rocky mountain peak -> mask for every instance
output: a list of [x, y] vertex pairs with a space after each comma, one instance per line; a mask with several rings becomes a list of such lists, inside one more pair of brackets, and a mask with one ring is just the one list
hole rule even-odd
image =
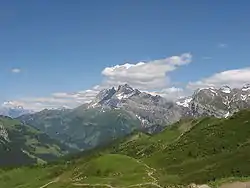
[[119, 100], [126, 99], [127, 99], [133, 96], [138, 95], [141, 93], [138, 89], [135, 89], [128, 85], [129, 84], [125, 84], [123, 85], [119, 85], [115, 95]]
[[223, 117], [227, 117], [238, 111], [242, 109], [249, 108], [250, 108], [250, 84], [246, 84], [246, 85], [241, 88], [243, 89], [235, 88], [230, 88], [229, 86], [225, 85], [219, 89], [215, 88], [206, 88], [197, 90], [192, 96], [192, 99], [188, 100], [189, 104], [188, 102], [187, 104], [185, 100], [180, 100], [176, 103], [180, 106], [188, 107], [191, 111], [192, 113], [190, 114], [195, 114], [198, 116], [202, 115], [209, 116]]
[[100, 111], [108, 109], [118, 109], [129, 112], [131, 114], [142, 123], [141, 127], [147, 127], [153, 125], [170, 124], [176, 121], [182, 116], [183, 112], [182, 108], [173, 102], [171, 102], [164, 98], [159, 95], [152, 95], [146, 92], [142, 92], [137, 89], [133, 88], [127, 84], [118, 86], [117, 90], [112, 89], [108, 89], [101, 91], [93, 102], [89, 104], [88, 108], [97, 108], [95, 107], [101, 108]]
[[114, 87], [113, 87], [109, 89], [105, 89], [99, 92], [99, 94], [95, 97], [101, 101], [106, 100], [110, 98], [114, 95], [116, 91]]
[[117, 90], [118, 91], [116, 92], [123, 93], [127, 94], [133, 92], [134, 90], [132, 87], [127, 84], [123, 84], [125, 85], [119, 85]]
[[115, 88], [113, 87], [109, 89], [104, 89], [99, 92], [93, 101], [89, 104], [88, 108], [91, 108], [99, 106], [104, 104], [113, 97], [116, 92]]

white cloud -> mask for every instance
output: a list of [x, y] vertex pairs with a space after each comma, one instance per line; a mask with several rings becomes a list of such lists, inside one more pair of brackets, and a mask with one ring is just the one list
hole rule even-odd
[[128, 63], [121, 65], [117, 65], [112, 67], [108, 67], [103, 70], [102, 73], [105, 77], [105, 84], [110, 85], [118, 85], [126, 83], [136, 88], [141, 89], [147, 90], [156, 89], [160, 89], [165, 87], [169, 85], [170, 79], [167, 74], [168, 73], [173, 71], [180, 66], [190, 63], [192, 60], [192, 55], [189, 53], [185, 53], [179, 56], [173, 56], [168, 58], [150, 61], [148, 62], [139, 62], [135, 64], [128, 64]]
[[172, 101], [186, 96], [187, 95], [186, 91], [182, 88], [172, 87], [168, 87], [170, 88], [166, 88], [156, 92], [149, 92], [150, 94], [155, 95], [159, 95], [169, 100], [170, 101]]
[[[14, 100], [7, 103], [11, 106], [22, 106], [25, 108], [37, 111], [46, 108], [56, 108], [64, 106], [65, 107], [72, 108], [91, 101], [98, 93], [102, 89], [112, 86], [116, 86], [127, 83], [133, 87], [143, 90], [159, 90], [158, 94], [166, 97], [170, 99], [174, 97], [179, 96], [182, 91], [176, 88], [162, 89], [164, 88], [168, 88], [170, 84], [170, 79], [167, 74], [175, 70], [179, 67], [188, 64], [192, 61], [192, 55], [189, 53], [185, 53], [178, 56], [173, 56], [168, 58], [150, 61], [148, 62], [140, 62], [133, 64], [125, 63], [127, 64], [112, 66], [114, 67], [107, 67], [103, 69], [102, 74], [104, 78], [103, 82], [99, 85], [94, 86], [92, 89], [71, 93], [63, 92], [54, 93], [47, 97], [32, 97]], [[21, 70], [20, 69], [13, 71], [17, 73]]]
[[45, 108], [56, 108], [60, 107], [73, 108], [85, 103], [88, 103], [98, 94], [99, 90], [93, 88], [92, 90], [78, 91], [80, 92], [70, 93], [53, 93], [51, 96], [47, 97], [37, 97], [25, 98], [17, 100], [9, 101], [4, 103], [3, 106], [9, 107], [22, 106], [27, 109], [38, 111]]
[[[168, 58], [146, 62], [140, 62], [132, 64], [128, 63], [104, 68], [101, 74], [105, 77], [101, 84], [97, 85], [88, 90], [80, 91], [71, 93], [61, 92], [54, 93], [46, 97], [30, 97], [9, 101], [2, 106], [23, 106], [24, 108], [37, 111], [46, 108], [54, 108], [63, 107], [72, 108], [91, 101], [102, 89], [127, 83], [133, 87], [145, 91], [150, 91], [151, 94], [160, 95], [170, 100], [174, 100], [181, 97], [189, 95], [196, 89], [213, 86], [214, 87], [220, 87], [224, 85], [228, 85], [232, 87], [241, 87], [245, 84], [250, 83], [250, 67], [239, 69], [223, 71], [197, 81], [190, 82], [182, 88], [174, 87], [170, 79], [169, 73], [175, 70], [179, 67], [188, 64], [192, 61], [192, 55], [188, 53], [185, 53], [178, 56], [173, 56]], [[20, 73], [20, 69], [13, 70], [14, 73]], [[212, 59], [209, 57], [203, 57], [203, 59]]]
[[220, 48], [224, 48], [228, 47], [228, 44], [223, 43], [219, 43], [218, 46]]
[[22, 70], [18, 68], [14, 68], [10, 71], [13, 73], [20, 73], [21, 71]]
[[216, 87], [220, 87], [224, 85], [228, 85], [231, 87], [236, 88], [241, 87], [246, 84], [249, 83], [250, 83], [250, 67], [247, 68], [239, 69], [223, 71], [224, 72], [217, 73], [211, 76], [195, 82], [190, 82], [187, 86], [187, 88], [192, 90], [194, 89], [206, 87], [211, 87], [209, 86]]

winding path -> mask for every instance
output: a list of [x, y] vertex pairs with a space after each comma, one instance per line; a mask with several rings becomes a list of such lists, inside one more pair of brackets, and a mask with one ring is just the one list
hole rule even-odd
[[114, 187], [108, 184], [94, 184], [80, 183], [74, 183], [71, 185], [78, 186], [92, 186], [90, 187], [102, 186], [112, 188], [117, 188], [115, 187]]
[[[95, 187], [100, 186], [111, 188], [119, 188], [117, 187], [114, 187], [108, 184], [95, 184], [79, 183], [74, 183], [71, 185], [78, 186], [89, 186], [93, 187], [91, 186]], [[155, 186], [159, 188], [164, 188], [162, 187], [161, 186], [157, 184], [152, 182], [149, 182], [147, 183], [136, 184], [132, 185], [123, 187], [119, 187], [120, 188], [125, 188], [140, 187], [146, 185], [151, 185]]]
[[40, 188], [45, 188], [49, 185], [55, 183], [59, 181], [59, 177], [54, 180], [44, 185], [39, 187]]

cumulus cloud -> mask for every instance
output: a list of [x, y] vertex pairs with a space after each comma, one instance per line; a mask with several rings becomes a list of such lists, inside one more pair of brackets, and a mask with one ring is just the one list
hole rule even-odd
[[[241, 87], [250, 82], [250, 67], [239, 69], [223, 71], [197, 81], [187, 83], [184, 87], [173, 87], [169, 74], [171, 72], [176, 70], [181, 66], [189, 64], [192, 60], [192, 55], [189, 53], [185, 53], [178, 56], [174, 56], [163, 59], [156, 60], [145, 62], [127, 63], [104, 68], [101, 73], [104, 77], [103, 81], [99, 84], [87, 90], [69, 93], [67, 92], [61, 92], [53, 93], [46, 97], [31, 97], [5, 102], [2, 106], [8, 107], [19, 106], [36, 111], [46, 108], [56, 108], [60, 107], [73, 108], [82, 104], [91, 102], [99, 92], [102, 89], [127, 83], [133, 87], [150, 93], [154, 95], [160, 95], [170, 100], [175, 100], [175, 99], [190, 95], [195, 89], [207, 87], [220, 87], [224, 85], [228, 85], [232, 87]], [[12, 73], [19, 73], [21, 69], [13, 69]], [[203, 57], [203, 59], [212, 59], [209, 57]]]
[[50, 96], [46, 97], [37, 97], [25, 98], [6, 102], [1, 106], [10, 107], [23, 106], [23, 107], [31, 110], [38, 111], [47, 108], [49, 109], [54, 108], [64, 107], [67, 108], [73, 108], [78, 106], [82, 104], [91, 102], [98, 93], [100, 91], [96, 85], [93, 89], [71, 93], [63, 93], [65, 92], [58, 93], [54, 93]]
[[140, 62], [133, 64], [125, 63], [127, 64], [112, 66], [114, 67], [108, 67], [103, 70], [101, 74], [105, 76], [105, 84], [110, 85], [118, 85], [127, 83], [128, 84], [139, 89], [150, 90], [155, 89], [159, 89], [165, 87], [170, 83], [170, 79], [167, 74], [175, 70], [180, 66], [190, 63], [192, 60], [192, 55], [189, 53], [185, 53], [178, 56], [173, 56], [168, 58], [150, 61], [148, 62]]
[[21, 71], [22, 70], [18, 68], [15, 68], [11, 69], [11, 72], [14, 73], [20, 73]]
[[[132, 64], [128, 63], [121, 65], [116, 65], [112, 67], [105, 67], [101, 73], [104, 77], [104, 79], [100, 85], [97, 85], [92, 88], [88, 90], [80, 91], [72, 93], [62, 92], [54, 93], [47, 97], [32, 97], [26, 98], [10, 101], [8, 103], [9, 106], [22, 106], [25, 108], [37, 111], [46, 108], [56, 108], [61, 107], [72, 108], [78, 106], [82, 104], [91, 102], [100, 90], [113, 86], [117, 86], [125, 83], [130, 85], [135, 88], [142, 90], [150, 91], [157, 90], [157, 94], [164, 96], [170, 99], [175, 97], [181, 95], [182, 90], [177, 88], [171, 87], [170, 79], [167, 73], [174, 71], [179, 67], [188, 64], [192, 61], [192, 55], [189, 53], [185, 53], [178, 56], [174, 56], [163, 59], [155, 60], [147, 62], [140, 62]], [[20, 68], [13, 71], [16, 73], [20, 72]]]
[[247, 68], [239, 69], [223, 71], [224, 72], [217, 73], [211, 76], [200, 80], [195, 82], [192, 82], [188, 83], [187, 88], [192, 90], [195, 89], [206, 87], [220, 87], [224, 85], [229, 85], [230, 87], [237, 88], [241, 87], [246, 84], [249, 83], [250, 83], [250, 67]]
[[[202, 79], [194, 82], [190, 82], [182, 88], [174, 87], [169, 86], [165, 83], [162, 88], [154, 90], [149, 89], [154, 87], [152, 86], [147, 87], [146, 83], [150, 85], [150, 80], [151, 79], [147, 80], [149, 77], [153, 79], [158, 76], [153, 76], [154, 71], [150, 70], [152, 74], [148, 77], [142, 73], [137, 74], [133, 72], [137, 69], [131, 69], [132, 73], [127, 73], [129, 74], [128, 78], [133, 78], [137, 77], [141, 82], [133, 82], [128, 80], [126, 83], [130, 84], [136, 88], [140, 86], [141, 90], [151, 93], [153, 95], [159, 95], [166, 98], [170, 100], [174, 100], [186, 96], [191, 95], [194, 90], [199, 88], [210, 87], [220, 87], [224, 85], [228, 85], [232, 87], [238, 88], [250, 82], [250, 67], [247, 68], [239, 69], [223, 71]], [[110, 86], [106, 79], [101, 85], [97, 85], [88, 90], [80, 91], [71, 93], [63, 92], [54, 93], [47, 97], [36, 97], [26, 98], [5, 102], [2, 106], [8, 107], [17, 106], [22, 106], [27, 109], [37, 111], [41, 110], [45, 108], [56, 108], [60, 107], [73, 108], [82, 104], [91, 102], [99, 92], [101, 90]], [[112, 68], [116, 71], [111, 71], [112, 78], [114, 74], [118, 81], [112, 85], [123, 84], [123, 80], [119, 80], [119, 78], [125, 78], [125, 73], [120, 77], [119, 77], [116, 69], [122, 67], [121, 71], [128, 71], [125, 66], [129, 67], [146, 66], [145, 63], [139, 63], [132, 65], [120, 65]], [[156, 82], [158, 79], [156, 79], [155, 84], [156, 83], [160, 86], [159, 82]], [[154, 66], [150, 65], [149, 67], [153, 69]], [[164, 69], [170, 71], [170, 67], [169, 69]], [[154, 72], [160, 72], [159, 70]], [[104, 73], [107, 75], [109, 73]], [[171, 69], [175, 69], [175, 67]]]

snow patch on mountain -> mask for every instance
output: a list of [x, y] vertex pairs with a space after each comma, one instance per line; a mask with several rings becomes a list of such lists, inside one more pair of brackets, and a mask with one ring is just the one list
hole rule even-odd
[[241, 94], [241, 100], [245, 101], [247, 99], [247, 95], [245, 95]]
[[231, 93], [231, 88], [228, 86], [222, 86], [224, 87], [220, 88], [220, 91], [227, 94]]
[[180, 106], [187, 107], [188, 108], [190, 103], [192, 100], [191, 96], [190, 98], [187, 98], [181, 101], [182, 100], [177, 101], [176, 104]]
[[9, 138], [8, 133], [4, 126], [0, 123], [0, 138], [2, 138], [6, 141], [9, 142]]
[[250, 91], [250, 84], [245, 84], [247, 85], [243, 86], [242, 91]]
[[141, 122], [143, 126], [149, 123], [149, 121], [143, 118], [136, 114], [136, 116]]
[[132, 96], [134, 94], [132, 93], [128, 94], [120, 93], [115, 96], [120, 100], [125, 99], [126, 99]]
[[229, 111], [225, 114], [224, 118], [228, 118], [230, 116], [230, 112]]

